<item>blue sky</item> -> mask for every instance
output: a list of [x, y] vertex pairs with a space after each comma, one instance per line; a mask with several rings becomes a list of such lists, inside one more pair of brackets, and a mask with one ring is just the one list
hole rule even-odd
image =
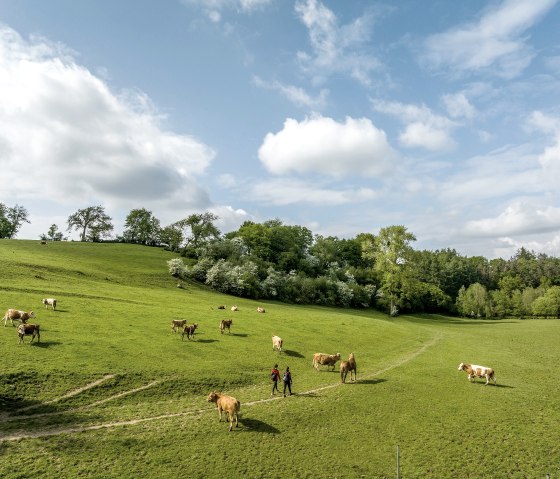
[[223, 232], [234, 230], [245, 220], [260, 222], [273, 218], [307, 227], [314, 233], [342, 238], [400, 223], [417, 236], [416, 249], [456, 248], [461, 254], [509, 258], [521, 246], [551, 255], [560, 256], [560, 7], [557, 0], [386, 1], [362, 0], [122, 0], [115, 2], [60, 0], [0, 0], [0, 202], [26, 206], [32, 223], [21, 228], [18, 238], [38, 238], [54, 222], [64, 231], [67, 217], [81, 207], [102, 204], [114, 220], [116, 233], [121, 234], [125, 217], [132, 208], [147, 208], [166, 225], [199, 211], [214, 211]]

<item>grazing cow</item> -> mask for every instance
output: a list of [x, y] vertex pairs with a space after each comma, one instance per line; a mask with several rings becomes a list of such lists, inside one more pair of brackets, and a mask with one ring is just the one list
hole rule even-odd
[[496, 384], [495, 372], [492, 368], [476, 365], [461, 363], [457, 369], [467, 372], [469, 381], [472, 382], [475, 377], [486, 378], [486, 386], [491, 378], [494, 382]]
[[5, 314], [3, 318], [4, 322], [4, 326], [6, 326], [8, 320], [12, 321], [11, 322], [12, 326], [14, 326], [14, 320], [19, 321], [24, 325], [30, 318], [34, 318], [34, 311], [25, 312], [20, 310], [12, 309], [8, 309]]
[[171, 328], [173, 332], [176, 332], [178, 328], [179, 329], [183, 329], [187, 322], [187, 320], [172, 320], [171, 323]]
[[238, 311], [238, 307], [237, 305], [233, 305], [232, 307], [231, 305], [231, 311], [233, 312]]
[[278, 336], [273, 336], [272, 339], [272, 350], [277, 349], [280, 354], [282, 351], [283, 344], [283, 340]]
[[236, 398], [229, 396], [223, 394], [218, 392], [212, 392], [207, 396], [207, 401], [216, 403], [219, 416], [219, 422], [221, 422], [223, 412], [227, 413], [228, 421], [230, 424], [229, 431], [232, 431], [234, 417], [235, 421], [236, 427], [238, 427], [238, 418], [240, 410], [240, 402]]
[[183, 329], [182, 336], [182, 340], [184, 340], [184, 336], [187, 335], [187, 339], [190, 340], [192, 336], [193, 337], [198, 326], [196, 322], [192, 325], [185, 325]]
[[[350, 372], [351, 376], [351, 380], [357, 381], [357, 368], [354, 353], [350, 353], [348, 361], [342, 361], [340, 366], [341, 382], [345, 384], [347, 373]], [[352, 379], [352, 372], [354, 375], [354, 379]]]
[[49, 304], [52, 307], [53, 311], [56, 310], [57, 300], [54, 298], [45, 298], [47, 299], [42, 299], [42, 302], [45, 306], [47, 310], [48, 308]]
[[265, 309], [261, 307], [257, 307], [256, 311], [259, 313], [265, 313]]
[[315, 353], [313, 357], [313, 367], [317, 370], [319, 370], [319, 365], [326, 365], [328, 370], [328, 367], [332, 366], [334, 372], [336, 363], [340, 358], [340, 353], [333, 355], [322, 353]]
[[17, 333], [19, 337], [19, 344], [24, 341], [24, 336], [28, 335], [32, 335], [31, 341], [32, 343], [36, 335], [37, 337], [37, 342], [40, 342], [40, 326], [37, 324], [20, 324], [17, 329]]
[[219, 309], [224, 310], [226, 309], [226, 305], [220, 305], [216, 308]]
[[225, 329], [227, 329], [229, 334], [231, 334], [230, 329], [233, 320], [229, 319], [231, 320], [221, 320], [220, 325], [220, 330], [221, 334], [223, 334]]

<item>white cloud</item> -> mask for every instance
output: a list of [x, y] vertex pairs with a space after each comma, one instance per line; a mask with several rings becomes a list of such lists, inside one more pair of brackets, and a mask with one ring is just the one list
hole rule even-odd
[[303, 89], [295, 86], [282, 84], [281, 82], [275, 81], [268, 83], [257, 76], [253, 76], [253, 83], [260, 88], [272, 89], [278, 91], [293, 103], [299, 106], [310, 108], [314, 110], [320, 110], [324, 108], [326, 103], [327, 97], [329, 93], [329, 89], [321, 89], [318, 96], [313, 97]]
[[224, 10], [234, 10], [243, 13], [250, 13], [271, 3], [274, 0], [181, 0], [181, 3], [187, 6], [193, 6], [201, 8], [205, 11], [210, 20], [214, 23], [220, 22], [221, 18], [221, 12]]
[[209, 204], [208, 193], [197, 186], [196, 177], [204, 172], [215, 156], [212, 149], [190, 136], [165, 130], [162, 125], [163, 119], [143, 93], [131, 92], [118, 96], [111, 91], [106, 83], [78, 64], [65, 51], [43, 39], [26, 41], [10, 28], [0, 25], [0, 165], [3, 183], [17, 185], [10, 194], [12, 201], [47, 197], [60, 204], [82, 205], [94, 201], [117, 206], [147, 207], [151, 204], [162, 204], [179, 209], [203, 207]]
[[469, 119], [473, 118], [476, 112], [474, 106], [470, 103], [468, 99], [464, 93], [458, 93], [454, 94], [446, 94], [442, 96], [442, 100], [450, 117], [453, 118], [464, 118]]
[[534, 55], [532, 48], [528, 44], [528, 36], [526, 32], [534, 25], [555, 5], [557, 0], [505, 0], [495, 7], [488, 7], [478, 21], [462, 25], [444, 32], [430, 36], [425, 42], [425, 60], [436, 69], [448, 67], [454, 72], [487, 71], [508, 78], [515, 77], [528, 66]]
[[282, 179], [280, 180], [268, 180], [255, 183], [251, 188], [251, 194], [257, 201], [275, 205], [286, 205], [304, 203], [320, 206], [340, 205], [352, 203], [358, 203], [371, 200], [377, 197], [377, 193], [370, 188], [334, 189], [295, 179]]
[[271, 173], [280, 175], [291, 173], [319, 173], [337, 177], [348, 175], [357, 175], [374, 176], [386, 174], [397, 155], [388, 143], [385, 133], [374, 126], [370, 120], [365, 118], [355, 119], [347, 117], [344, 123], [339, 123], [328, 117], [316, 116], [299, 122], [293, 119], [287, 119], [282, 130], [276, 134], [268, 133], [258, 151], [259, 159]]
[[504, 211], [496, 217], [489, 217], [477, 220], [468, 221], [465, 227], [465, 234], [472, 236], [480, 237], [513, 236], [523, 234], [531, 234], [558, 231], [560, 228], [560, 208], [555, 207], [548, 205], [536, 205], [531, 202], [523, 201], [517, 201], [507, 206]]
[[295, 5], [295, 10], [300, 19], [308, 29], [312, 49], [312, 53], [298, 51], [298, 57], [302, 69], [313, 77], [314, 81], [321, 83], [326, 77], [338, 72], [348, 74], [364, 85], [369, 85], [371, 81], [370, 77], [372, 73], [380, 68], [380, 62], [363, 46], [369, 39], [372, 28], [372, 17], [367, 14], [346, 25], [340, 26], [334, 13], [318, 0], [298, 0]]
[[413, 105], [396, 102], [390, 102], [374, 100], [372, 103], [374, 110], [396, 117], [402, 122], [406, 124], [405, 129], [399, 136], [400, 142], [406, 147], [419, 147], [434, 151], [450, 150], [455, 144], [449, 133], [457, 124], [445, 117], [435, 114], [428, 108], [424, 105], [420, 106]]

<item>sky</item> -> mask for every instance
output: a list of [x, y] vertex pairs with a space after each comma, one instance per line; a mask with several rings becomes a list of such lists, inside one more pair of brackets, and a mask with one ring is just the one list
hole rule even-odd
[[223, 233], [238, 229], [244, 221], [262, 222], [278, 218], [286, 224], [305, 226], [315, 234], [349, 239], [360, 233], [378, 233], [384, 226], [403, 225], [416, 236], [414, 249], [456, 249], [461, 255], [511, 258], [520, 247], [560, 257], [560, 0], [402, 0], [398, 2], [369, 0], [120, 0], [116, 2], [61, 0], [0, 0], [0, 201], [7, 206], [22, 205], [27, 209], [31, 223], [22, 225], [17, 238], [37, 239], [53, 224], [71, 238], [78, 238], [77, 232], [66, 232], [67, 218], [79, 209], [100, 204], [113, 219], [116, 234], [122, 234], [126, 217], [132, 209], [147, 208], [166, 226], [193, 213], [211, 211], [219, 217], [217, 225]]

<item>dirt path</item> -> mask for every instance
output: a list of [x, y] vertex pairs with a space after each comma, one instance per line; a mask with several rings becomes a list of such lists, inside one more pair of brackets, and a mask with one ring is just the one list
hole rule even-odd
[[[20, 431], [10, 434], [0, 435], [0, 442], [9, 441], [14, 441], [27, 438], [35, 438], [60, 435], [61, 434], [69, 434], [124, 426], [137, 425], [142, 423], [178, 417], [200, 414], [215, 410], [212, 408], [205, 408], [177, 413], [171, 413], [154, 416], [123, 421], [114, 421], [95, 425], [70, 427], [55, 429], [31, 431]], [[400, 358], [381, 369], [361, 376], [361, 380], [379, 376], [408, 362], [414, 359], [436, 344], [441, 338], [441, 336], [436, 336], [416, 350], [404, 355]], [[341, 382], [337, 382], [297, 394], [295, 397], [315, 394], [318, 392], [342, 386]], [[242, 403], [246, 407], [280, 400], [284, 400], [283, 396], [278, 396]], [[73, 392], [88, 389], [88, 385], [73, 391]], [[130, 391], [112, 397], [114, 398], [134, 391]], [[112, 398], [107, 399], [91, 405], [103, 403]], [[148, 385], [136, 389], [141, 390], [146, 388], [150, 385]], [[69, 395], [66, 395], [57, 399], [58, 400]]]

